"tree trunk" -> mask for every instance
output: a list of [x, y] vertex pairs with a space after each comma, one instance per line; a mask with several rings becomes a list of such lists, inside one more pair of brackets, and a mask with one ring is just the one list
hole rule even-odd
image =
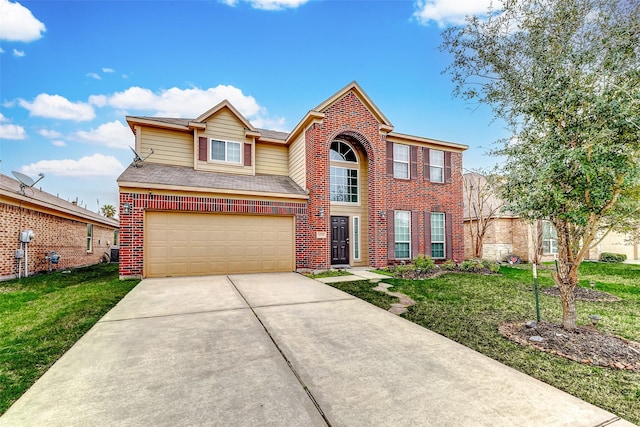
[[558, 220], [554, 222], [558, 237], [558, 272], [553, 274], [553, 279], [559, 289], [562, 303], [563, 315], [563, 321], [562, 325], [564, 329], [571, 330], [576, 329], [577, 323], [575, 290], [578, 284], [578, 269], [581, 259], [576, 259], [571, 249], [572, 247], [571, 235], [569, 226], [565, 221]]
[[483, 236], [481, 236], [479, 230], [475, 241], [475, 250], [474, 257], [478, 259], [482, 259], [483, 255]]

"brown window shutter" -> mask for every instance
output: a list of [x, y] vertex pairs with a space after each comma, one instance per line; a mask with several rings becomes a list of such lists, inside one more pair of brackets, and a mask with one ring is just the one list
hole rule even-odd
[[386, 146], [387, 147], [386, 152], [386, 172], [387, 176], [389, 176], [393, 177], [393, 142], [387, 141]]
[[430, 179], [430, 161], [429, 148], [423, 148], [423, 161], [424, 169], [423, 174], [424, 180], [429, 181]]
[[244, 143], [244, 166], [251, 166], [252, 164], [252, 144], [248, 143]]
[[449, 213], [445, 213], [445, 234], [446, 256], [447, 259], [452, 259], [453, 256], [452, 221], [452, 215]]
[[423, 214], [425, 214], [425, 223], [424, 227], [425, 231], [425, 256], [430, 256], [432, 255], [431, 248], [431, 212], [427, 211]]
[[445, 179], [445, 183], [451, 183], [452, 181], [451, 157], [451, 152], [444, 152], [445, 167], [444, 170]]
[[208, 138], [206, 137], [199, 137], [199, 160], [202, 161], [207, 161], [207, 151]]
[[394, 232], [395, 221], [394, 210], [387, 210], [387, 228], [388, 250], [388, 260], [395, 260], [395, 230]]
[[415, 259], [419, 252], [419, 230], [418, 223], [419, 211], [412, 211], [411, 214], [411, 257]]
[[417, 177], [417, 155], [418, 147], [416, 146], [411, 146], [410, 149], [410, 179], [416, 179]]

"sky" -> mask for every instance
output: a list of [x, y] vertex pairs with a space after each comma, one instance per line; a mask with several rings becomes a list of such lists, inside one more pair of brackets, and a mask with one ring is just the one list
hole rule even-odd
[[0, 173], [10, 176], [16, 170], [37, 179], [40, 172], [46, 176], [36, 187], [94, 211], [106, 204], [118, 206], [117, 178], [131, 162], [134, 137], [126, 121], [126, 115], [195, 118], [226, 98], [256, 127], [290, 132], [306, 113], [355, 79], [392, 124], [397, 132], [465, 144], [470, 148], [462, 154], [464, 169], [488, 168], [498, 161], [487, 154], [495, 141], [508, 135], [503, 125], [494, 120], [490, 108], [453, 97], [451, 77], [443, 72], [452, 58], [437, 49], [442, 42], [441, 32], [449, 26], [463, 23], [465, 15], [483, 13], [489, 0], [231, 0], [153, 1], [67, 0], [14, 1], [0, 0]]

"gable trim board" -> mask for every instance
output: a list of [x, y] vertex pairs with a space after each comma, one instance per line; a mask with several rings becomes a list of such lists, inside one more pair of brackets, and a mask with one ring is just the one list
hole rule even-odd
[[[358, 230], [350, 230], [352, 240], [358, 239], [358, 259], [348, 259], [351, 265], [382, 267], [394, 261], [394, 210], [410, 211], [411, 225], [409, 241], [412, 257], [430, 250], [425, 213], [436, 207], [446, 215], [447, 257], [461, 260], [463, 256], [461, 163], [465, 145], [393, 132], [393, 125], [356, 82], [352, 82], [307, 113], [290, 133], [255, 128], [228, 101], [224, 101], [194, 119], [126, 117], [136, 134], [136, 145], [153, 148], [145, 135], [145, 127], [161, 128], [165, 125], [170, 139], [171, 132], [189, 132], [193, 142], [183, 145], [176, 133], [176, 147], [161, 146], [159, 150], [187, 150], [186, 155], [193, 159], [193, 167], [168, 164], [167, 155], [161, 152], [140, 168], [129, 167], [118, 179], [122, 204], [127, 203], [129, 214], [122, 213], [121, 277], [161, 274], [156, 266], [150, 269], [145, 254], [152, 249], [145, 237], [155, 232], [155, 222], [147, 223], [147, 218], [172, 217], [183, 227], [182, 220], [197, 218], [215, 230], [221, 214], [239, 217], [237, 221], [251, 227], [267, 217], [288, 218], [273, 221], [291, 222], [295, 234], [290, 247], [294, 262], [283, 262], [288, 271], [328, 269], [331, 265], [331, 216], [346, 216], [352, 225], [357, 217]], [[339, 191], [339, 184], [331, 186], [329, 151], [333, 140], [340, 140], [352, 146], [359, 158], [357, 172], [349, 176], [349, 192], [358, 192], [357, 202], [332, 201], [331, 191]], [[211, 139], [240, 142], [240, 165], [231, 165], [208, 160]], [[428, 149], [436, 149], [445, 152], [444, 183], [433, 183], [429, 181]], [[393, 144], [409, 146], [408, 162], [396, 162], [408, 168], [409, 179], [394, 178]], [[178, 269], [179, 274], [201, 274], [204, 270], [194, 267], [185, 271]], [[219, 249], [211, 241], [200, 246], [210, 248], [204, 251], [214, 253]], [[268, 262], [257, 259], [252, 262], [267, 271]], [[235, 271], [228, 262], [227, 267], [205, 271]], [[245, 239], [241, 230], [231, 241]], [[196, 237], [211, 233], [201, 230]], [[258, 227], [252, 234], [262, 234]]]

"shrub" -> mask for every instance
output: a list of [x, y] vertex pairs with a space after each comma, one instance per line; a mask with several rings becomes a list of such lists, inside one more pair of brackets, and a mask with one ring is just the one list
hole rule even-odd
[[620, 263], [624, 262], [627, 258], [628, 257], [624, 254], [620, 254], [604, 252], [600, 254], [600, 261], [605, 262], [616, 263]]
[[419, 254], [414, 260], [414, 264], [417, 270], [419, 270], [425, 272], [432, 270], [437, 268], [435, 263], [431, 257], [427, 256], [426, 257], [422, 254]]
[[442, 269], [451, 271], [456, 269], [457, 265], [453, 260], [447, 259], [440, 265]]
[[479, 272], [488, 270], [495, 273], [499, 272], [499, 265], [490, 261], [486, 260], [472, 259], [463, 261], [460, 265], [460, 269], [463, 271], [472, 272]]

